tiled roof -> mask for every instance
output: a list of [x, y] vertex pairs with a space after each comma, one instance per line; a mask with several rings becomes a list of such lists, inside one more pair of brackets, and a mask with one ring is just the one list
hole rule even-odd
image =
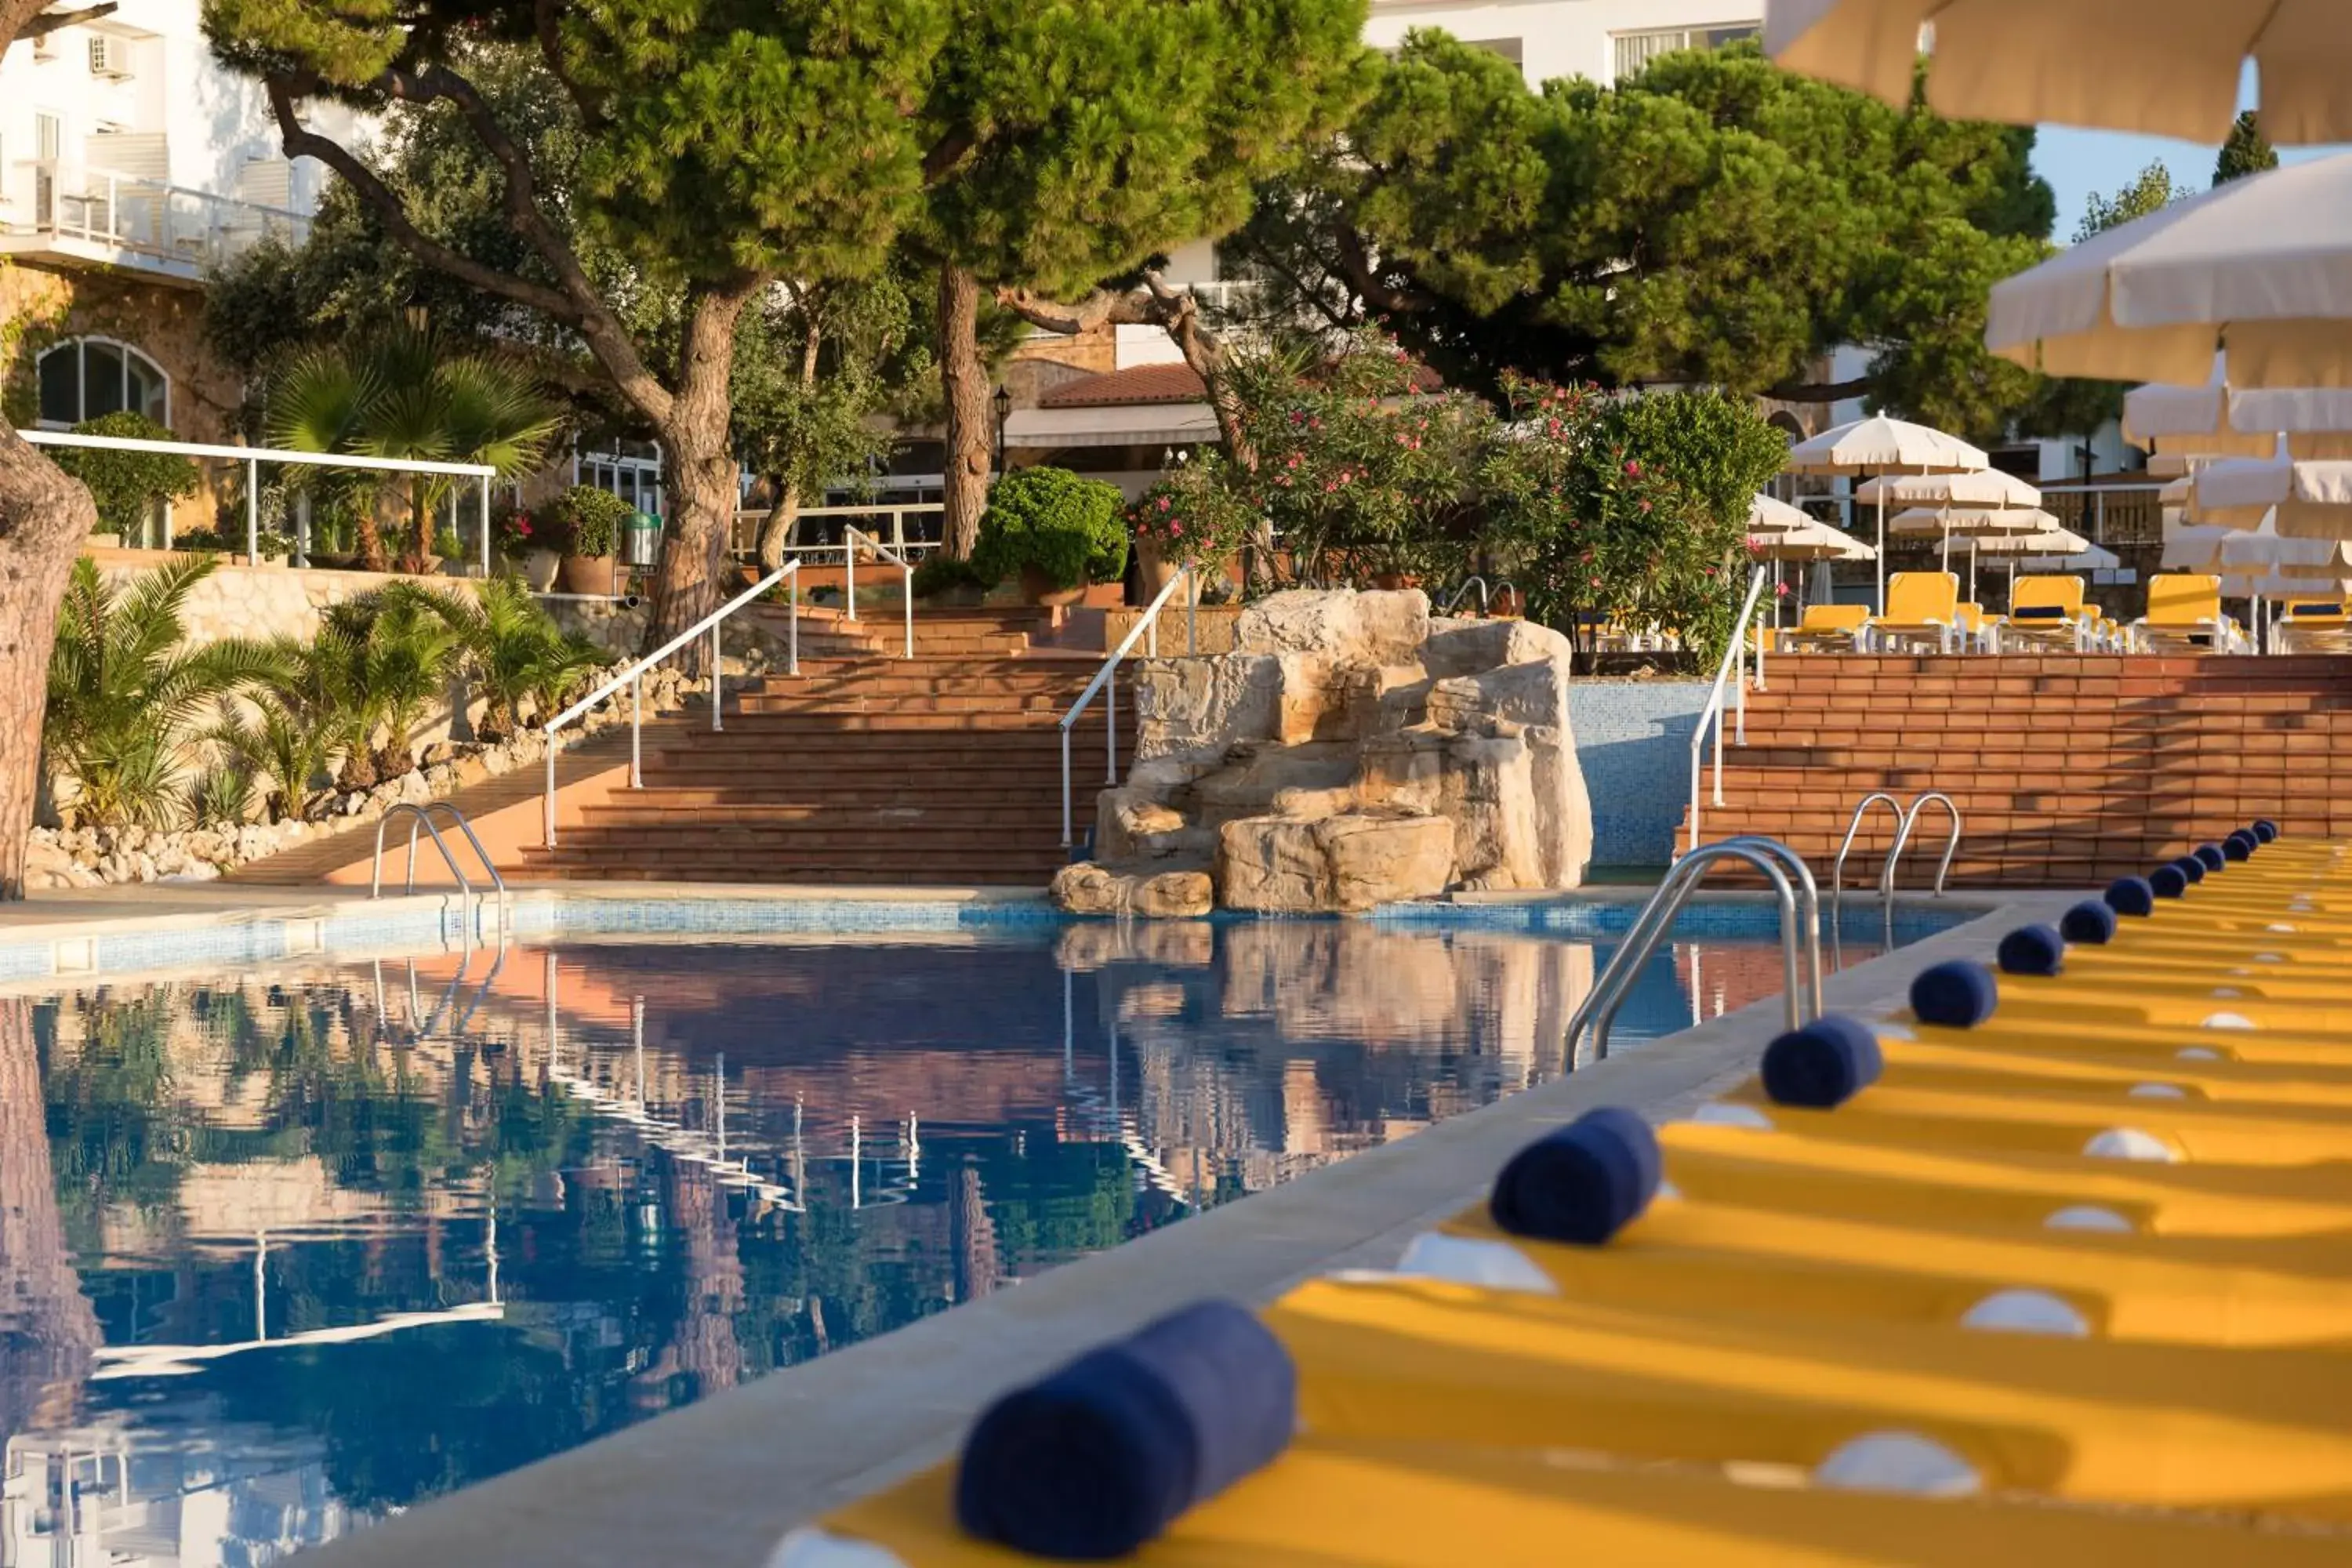
[[1206, 400], [1204, 382], [1189, 366], [1178, 362], [1139, 365], [1073, 380], [1044, 395], [1038, 406], [1048, 408], [1198, 403]]

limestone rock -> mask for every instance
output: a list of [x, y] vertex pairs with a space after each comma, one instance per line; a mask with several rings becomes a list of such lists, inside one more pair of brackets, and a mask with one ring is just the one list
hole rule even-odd
[[1374, 592], [1295, 590], [1272, 595], [1244, 609], [1236, 632], [1236, 647], [1244, 653], [1278, 654], [1291, 652], [1319, 654], [1342, 663], [1380, 666], [1417, 663], [1431, 626], [1428, 596], [1420, 591]]
[[1213, 907], [1213, 890], [1207, 874], [1197, 870], [1169, 871], [1148, 875], [1115, 872], [1091, 861], [1069, 865], [1056, 874], [1048, 891], [1056, 907], [1071, 914], [1107, 916], [1136, 915], [1157, 920], [1206, 916]]
[[1453, 880], [1454, 825], [1444, 817], [1386, 816], [1353, 814], [1307, 822], [1273, 817], [1241, 819], [1225, 825], [1220, 834], [1217, 881], [1225, 907], [1267, 913], [1360, 912], [1383, 903], [1444, 892]]
[[1276, 734], [1281, 682], [1279, 661], [1271, 656], [1229, 655], [1210, 658], [1137, 660], [1132, 687], [1137, 712], [1137, 760], [1142, 762], [1203, 750], [1218, 752], [1235, 741], [1271, 738]]

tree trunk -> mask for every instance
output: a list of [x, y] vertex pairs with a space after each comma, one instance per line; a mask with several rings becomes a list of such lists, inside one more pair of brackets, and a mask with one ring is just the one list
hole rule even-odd
[[383, 542], [379, 519], [379, 509], [383, 507], [387, 491], [380, 491], [364, 497], [362, 503], [355, 508], [356, 551], [361, 569], [374, 573], [382, 573], [387, 570], [390, 563]]
[[946, 406], [944, 443], [944, 552], [952, 559], [970, 560], [978, 541], [980, 520], [987, 506], [988, 481], [992, 468], [991, 406], [986, 366], [981, 356], [977, 335], [978, 282], [970, 271], [947, 264], [941, 268], [938, 323], [940, 361]]
[[425, 482], [422, 479], [415, 479], [408, 487], [409, 515], [408, 542], [398, 563], [399, 571], [422, 574], [431, 555], [434, 531], [432, 513]]
[[[736, 327], [756, 284], [748, 282], [738, 289], [705, 293], [689, 309], [678, 374], [678, 389], [660, 431], [669, 461], [673, 516], [666, 532], [643, 651], [652, 651], [696, 625], [732, 595], [728, 551], [739, 498], [738, 466], [730, 439], [730, 383]], [[708, 640], [698, 639], [677, 653], [672, 664], [692, 679], [707, 674]]]
[[[798, 476], [781, 472], [772, 476], [774, 500], [761, 527], [759, 548], [764, 575], [781, 568], [797, 521], [800, 505], [800, 483]], [[811, 308], [807, 292], [802, 293], [806, 329], [803, 340], [800, 383], [803, 392], [813, 392], [818, 382], [822, 333]]]
[[799, 481], [780, 475], [773, 478], [775, 499], [762, 522], [758, 548], [764, 574], [772, 573], [782, 566], [800, 510]]
[[49, 662], [61, 601], [80, 546], [96, 523], [96, 510], [88, 491], [8, 428], [0, 427], [0, 900], [22, 900], [28, 839], [39, 788], [42, 731]]
[[74, 1268], [58, 1203], [30, 1000], [0, 1001], [0, 1277], [8, 1292], [7, 1331], [0, 1333], [0, 1434], [16, 1435], [53, 1422], [68, 1421], [102, 1334]]

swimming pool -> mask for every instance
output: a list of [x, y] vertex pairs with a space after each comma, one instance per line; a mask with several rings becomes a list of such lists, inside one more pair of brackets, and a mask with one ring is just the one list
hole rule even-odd
[[[18, 1559], [83, 1564], [260, 1561], [996, 1289], [1558, 1075], [1566, 1018], [1609, 956], [1625, 911], [1583, 908], [1466, 917], [1135, 925], [1008, 920], [864, 936], [812, 931], [719, 941], [626, 931], [507, 952], [369, 963], [284, 963], [220, 981], [98, 985], [0, 1009], [0, 1430], [7, 1435], [4, 1534]], [[1694, 909], [1674, 950], [1653, 962], [1620, 1022], [1620, 1043], [1659, 1037], [1776, 990], [1780, 965], [1758, 908]], [[1929, 915], [1904, 924], [1907, 939], [1952, 922]]]

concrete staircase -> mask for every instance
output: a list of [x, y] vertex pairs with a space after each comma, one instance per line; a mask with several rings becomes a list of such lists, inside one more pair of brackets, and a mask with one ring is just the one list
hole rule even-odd
[[[2352, 833], [2352, 794], [2336, 781], [2352, 760], [2352, 659], [2312, 657], [2250, 658], [2095, 656], [1903, 658], [1790, 656], [1769, 660], [1769, 690], [1748, 694], [1748, 746], [1727, 750], [1723, 807], [1703, 796], [1702, 832], [1708, 840], [1749, 832], [1781, 838], [1808, 858], [1824, 883], [1856, 804], [1873, 790], [1910, 797], [1933, 787], [1953, 795], [1967, 821], [1952, 886], [2087, 888], [2180, 854], [2257, 816], [2271, 816], [2291, 834]], [[1890, 814], [1875, 809], [1847, 863], [1848, 886], [1874, 883], [1894, 833]], [[1943, 814], [1927, 811], [1905, 858], [1904, 882], [1914, 886], [1931, 878], [1947, 833]]]
[[[902, 626], [875, 620], [803, 627], [801, 678], [774, 677], [730, 689], [726, 730], [716, 734], [689, 723], [646, 747], [643, 788], [619, 790], [583, 808], [554, 848], [524, 847], [518, 872], [537, 879], [876, 884], [1042, 885], [1068, 857], [1060, 843], [1059, 720], [1099, 667], [1100, 654], [1058, 654], [1028, 647], [1033, 623], [996, 612], [919, 616], [916, 658], [900, 658]], [[1073, 736], [1080, 829], [1101, 782], [1105, 719], [1098, 703]], [[1132, 723], [1123, 700], [1122, 731]]]

